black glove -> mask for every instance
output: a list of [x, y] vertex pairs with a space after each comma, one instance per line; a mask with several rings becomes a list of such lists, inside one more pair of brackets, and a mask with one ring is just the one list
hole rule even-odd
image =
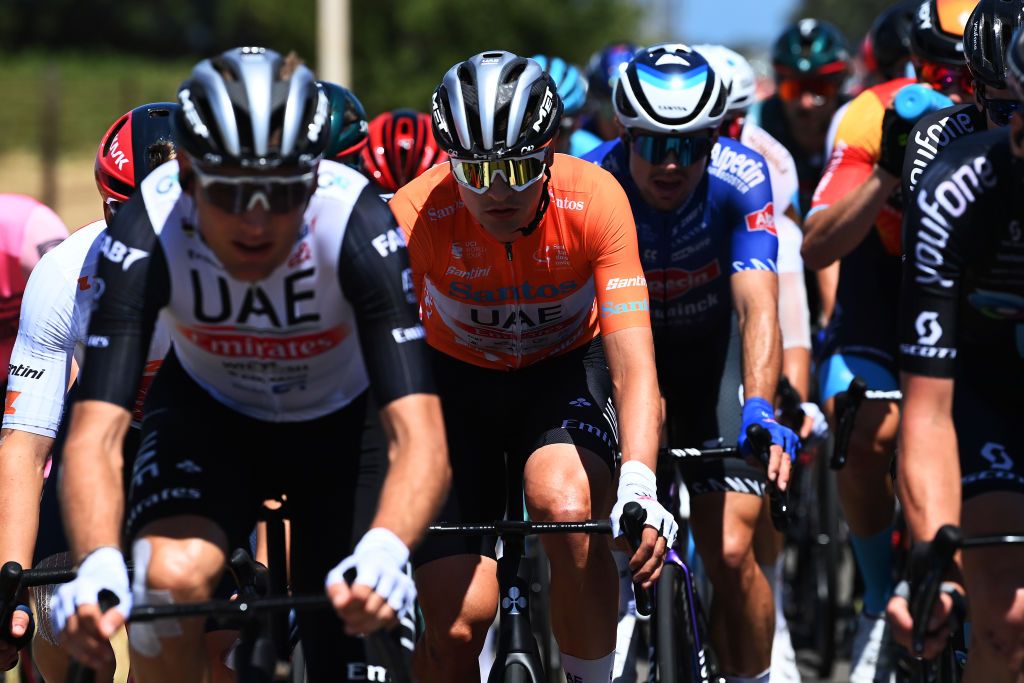
[[878, 167], [898, 178], [902, 177], [908, 139], [914, 123], [903, 118], [890, 108], [886, 110], [883, 118], [880, 156], [877, 162]]

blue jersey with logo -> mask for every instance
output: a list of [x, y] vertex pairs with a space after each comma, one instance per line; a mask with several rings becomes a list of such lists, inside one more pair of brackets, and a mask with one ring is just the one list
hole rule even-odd
[[648, 284], [652, 322], [656, 338], [669, 334], [674, 342], [700, 337], [727, 328], [732, 309], [729, 275], [746, 270], [777, 271], [778, 240], [775, 225], [768, 165], [760, 154], [732, 139], [720, 138], [713, 149], [706, 173], [689, 199], [676, 211], [664, 212], [651, 208], [644, 202], [629, 172], [628, 151], [619, 139], [605, 143], [583, 157], [610, 171], [625, 189], [633, 211], [638, 233], [638, 245]]

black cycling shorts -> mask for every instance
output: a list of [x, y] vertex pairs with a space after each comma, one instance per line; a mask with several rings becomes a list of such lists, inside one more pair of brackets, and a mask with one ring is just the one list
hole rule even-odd
[[[722, 444], [735, 444], [740, 431], [742, 406], [738, 392], [742, 383], [741, 360], [741, 337], [734, 317], [732, 322], [725, 321], [703, 337], [683, 341], [666, 339], [656, 347], [660, 388], [666, 403], [666, 431], [669, 447], [674, 448], [718, 446]], [[679, 470], [691, 496], [715, 493], [736, 492], [763, 496], [767, 477], [763, 468], [740, 458], [683, 461]], [[674, 480], [669, 463], [659, 462], [659, 488]]]
[[[149, 522], [180, 515], [197, 515], [214, 521], [226, 534], [231, 547], [246, 547], [264, 499], [286, 496], [290, 522], [291, 584], [295, 594], [323, 594], [326, 573], [349, 554], [373, 519], [387, 468], [387, 441], [369, 391], [335, 413], [310, 421], [270, 423], [244, 416], [219, 403], [191, 379], [171, 351], [149, 390], [144, 412], [139, 453], [135, 460], [126, 508], [125, 536], [127, 548]], [[331, 611], [301, 611], [297, 619], [311, 681], [364, 680], [366, 657], [361, 639], [345, 636], [341, 621]]]
[[1007, 397], [1000, 389], [991, 385], [983, 388], [969, 386], [965, 381], [957, 380], [954, 391], [953, 414], [960, 455], [963, 500], [990, 492], [1005, 491], [1024, 494], [1024, 438], [1018, 425], [1019, 411], [1007, 402]]
[[[437, 518], [442, 523], [490, 523], [503, 518], [506, 510], [506, 457], [521, 468], [531, 454], [543, 446], [558, 443], [571, 444], [600, 456], [613, 471], [617, 452], [617, 427], [612, 400], [611, 382], [600, 338], [585, 346], [519, 370], [507, 371], [481, 368], [433, 351], [434, 374], [443, 406], [453, 478], [450, 493]], [[495, 558], [496, 536], [464, 536], [427, 537], [412, 559], [415, 567], [451, 555], [474, 554]]]

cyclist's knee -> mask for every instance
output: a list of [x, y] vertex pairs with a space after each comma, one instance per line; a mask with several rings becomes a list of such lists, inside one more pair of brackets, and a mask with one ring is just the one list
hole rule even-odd
[[156, 541], [144, 538], [133, 546], [136, 559], [147, 542], [150, 546], [150, 556], [146, 565], [146, 575], [147, 589], [155, 591], [170, 591], [175, 600], [186, 602], [200, 601], [209, 599], [223, 568], [224, 559], [222, 551], [217, 547], [198, 539], [176, 540], [161, 539]]
[[757, 571], [757, 565], [753, 550], [752, 535], [748, 529], [738, 529], [734, 530], [722, 529], [720, 552], [708, 556], [702, 555], [708, 575], [714, 581], [727, 581], [731, 583], [746, 577], [752, 572]]
[[[424, 642], [432, 657], [475, 657], [482, 647], [488, 629], [493, 622], [497, 610], [498, 592], [494, 560], [467, 555], [443, 557], [417, 568], [416, 577], [420, 604], [426, 624]], [[452, 595], [462, 596], [459, 600], [450, 599]]]

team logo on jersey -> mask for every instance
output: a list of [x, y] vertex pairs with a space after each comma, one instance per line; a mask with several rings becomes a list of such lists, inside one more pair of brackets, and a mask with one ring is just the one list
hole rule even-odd
[[114, 263], [122, 263], [122, 269], [126, 271], [132, 264], [141, 259], [147, 257], [149, 253], [141, 249], [127, 246], [118, 240], [106, 235], [103, 239], [100, 249], [105, 258]]
[[562, 245], [557, 244], [553, 245], [545, 245], [539, 248], [534, 253], [532, 257], [535, 262], [547, 265], [548, 268], [570, 268], [571, 264], [567, 249]]
[[941, 325], [938, 321], [938, 313], [933, 311], [923, 311], [917, 318], [915, 324], [915, 328], [919, 336], [918, 343], [924, 345], [933, 346], [939, 339], [942, 335], [943, 331]]
[[748, 232], [765, 231], [774, 236], [777, 236], [774, 214], [773, 203], [769, 201], [763, 208], [757, 211], [745, 215], [746, 228]]
[[764, 161], [751, 150], [747, 150], [754, 156], [717, 142], [712, 150], [709, 171], [712, 175], [737, 189], [741, 194], [745, 194], [765, 181], [767, 177]]
[[718, 278], [722, 274], [718, 260], [713, 260], [702, 266], [693, 270], [678, 268], [671, 268], [647, 271], [647, 277], [648, 287], [651, 298], [660, 301], [670, 301], [683, 296], [693, 289], [707, 284]]

